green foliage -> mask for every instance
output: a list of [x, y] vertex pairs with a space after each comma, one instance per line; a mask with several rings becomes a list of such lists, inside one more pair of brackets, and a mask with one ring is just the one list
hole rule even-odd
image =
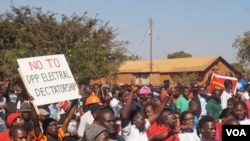
[[18, 65], [16, 59], [19, 58], [48, 55], [59, 54], [63, 54], [65, 55], [72, 72], [78, 82], [87, 78], [96, 78], [103, 77], [112, 78], [116, 74], [118, 66], [126, 59], [125, 55], [126, 51], [125, 46], [129, 43], [124, 41], [118, 41], [114, 40], [116, 36], [116, 30], [109, 26], [109, 22], [105, 22], [100, 19], [88, 17], [86, 12], [81, 16], [74, 14], [70, 17], [63, 15], [59, 16], [54, 13], [49, 11], [45, 13], [39, 8], [31, 8], [27, 6], [23, 6], [19, 8], [11, 7], [12, 11], [0, 15], [0, 53], [1, 51], [0, 61], [1, 65], [0, 72], [3, 78], [11, 77], [14, 79], [18, 79], [19, 75], [17, 72]]
[[183, 51], [177, 51], [179, 52], [175, 52], [171, 54], [168, 54], [167, 57], [168, 59], [179, 58], [187, 58], [192, 57], [192, 55]]
[[232, 63], [231, 65], [234, 69], [235, 70], [239, 72], [244, 73], [246, 72], [244, 68], [244, 64], [240, 63]]
[[233, 44], [233, 47], [238, 49], [237, 55], [237, 59], [238, 59], [240, 63], [247, 64], [249, 64], [250, 60], [250, 31], [244, 33], [244, 37], [240, 37], [240, 36], [236, 38]]
[[130, 56], [126, 56], [126, 60], [129, 61], [141, 60], [142, 59], [138, 56], [136, 55], [132, 55]]
[[175, 83], [182, 82], [187, 83], [185, 84], [189, 84], [191, 82], [196, 82], [198, 78], [198, 75], [195, 73], [190, 73], [182, 72], [184, 73], [180, 73], [174, 74], [173, 73], [172, 78]]
[[244, 78], [245, 78], [249, 79], [250, 73], [250, 69], [243, 65], [246, 65], [244, 64], [240, 62], [241, 63], [232, 63], [231, 65], [234, 69], [235, 70], [242, 73]]

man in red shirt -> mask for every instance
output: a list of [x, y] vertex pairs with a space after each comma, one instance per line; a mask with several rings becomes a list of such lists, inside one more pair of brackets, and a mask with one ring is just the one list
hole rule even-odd
[[10, 141], [9, 133], [10, 127], [14, 126], [12, 125], [16, 125], [20, 126], [24, 125], [24, 120], [21, 115], [22, 115], [22, 112], [17, 112], [19, 113], [10, 113], [7, 117], [6, 122], [8, 129], [0, 133], [0, 139], [5, 139], [2, 141]]

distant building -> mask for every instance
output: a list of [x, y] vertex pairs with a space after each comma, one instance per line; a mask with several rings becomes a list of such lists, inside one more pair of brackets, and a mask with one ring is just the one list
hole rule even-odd
[[163, 85], [164, 81], [168, 81], [170, 84], [170, 86], [176, 84], [172, 78], [174, 74], [178, 74], [183, 72], [187, 73], [196, 73], [198, 77], [197, 82], [203, 84], [207, 81], [208, 77], [211, 73], [224, 74], [228, 72], [232, 72], [234, 71], [233, 67], [220, 56], [211, 56], [209, 57], [196, 57], [186, 58], [166, 59], [152, 60], [152, 72], [150, 72], [150, 64], [149, 60], [126, 61], [119, 67], [119, 71], [117, 74], [116, 80], [117, 84], [131, 84], [132, 80], [133, 82], [139, 85], [146, 85], [151, 84], [154, 86], [159, 86]]

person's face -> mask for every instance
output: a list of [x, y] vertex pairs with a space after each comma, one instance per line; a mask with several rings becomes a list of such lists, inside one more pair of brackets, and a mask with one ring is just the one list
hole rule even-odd
[[9, 86], [9, 90], [13, 92], [14, 90], [14, 85], [15, 84], [11, 83], [7, 86]]
[[100, 133], [94, 140], [95, 141], [109, 141], [110, 139], [109, 135], [107, 131], [104, 131]]
[[236, 107], [235, 105], [234, 111], [235, 109], [236, 118], [240, 120], [243, 120], [245, 117], [246, 113], [246, 109], [241, 105], [237, 105]]
[[150, 105], [148, 105], [145, 109], [146, 116], [148, 117], [152, 116], [154, 112], [152, 106]]
[[234, 116], [230, 115], [228, 116], [227, 116], [221, 119], [221, 123], [223, 124], [229, 120], [235, 118]]
[[186, 87], [183, 91], [183, 95], [184, 97], [188, 97], [189, 93], [189, 89], [187, 88]]
[[152, 101], [153, 99], [153, 95], [151, 94], [147, 94], [146, 97], [147, 101]]
[[231, 91], [233, 87], [230, 83], [228, 86], [229, 91], [230, 89]]
[[227, 102], [227, 108], [233, 109], [234, 107], [234, 103], [230, 101], [231, 102]]
[[185, 125], [190, 128], [193, 128], [194, 124], [194, 118], [193, 114], [188, 113], [188, 114], [185, 115], [184, 120], [182, 123], [184, 125]]
[[204, 122], [203, 128], [201, 130], [202, 136], [206, 137], [208, 139], [215, 139], [215, 137], [216, 127], [214, 122], [206, 122], [205, 124]]
[[55, 121], [51, 121], [53, 122], [50, 122], [46, 130], [47, 133], [51, 135], [57, 135], [58, 132], [57, 127], [57, 122]]
[[21, 130], [17, 130], [16, 133], [15, 133], [13, 138], [11, 138], [11, 141], [28, 141], [28, 135], [27, 131]]
[[133, 120], [133, 124], [135, 125], [138, 130], [139, 128], [139, 131], [143, 131], [145, 127], [146, 122], [145, 121], [145, 116], [140, 112], [138, 112], [135, 116]]
[[149, 94], [141, 94], [140, 93], [139, 98], [144, 102], [148, 101], [148, 96], [147, 95]]
[[214, 92], [213, 97], [216, 101], [220, 102], [221, 100], [220, 95], [221, 97], [221, 95], [220, 91], [215, 91], [215, 94]]
[[163, 112], [162, 116], [161, 120], [162, 119], [164, 124], [170, 128], [172, 129], [176, 129], [177, 125], [178, 127], [179, 120], [178, 122], [178, 117], [179, 115], [172, 113], [168, 112], [170, 111], [167, 111]]
[[199, 105], [197, 104], [195, 104], [191, 106], [190, 107], [191, 112], [197, 112], [199, 109]]
[[169, 93], [170, 95], [173, 94], [176, 90], [176, 88], [174, 87], [170, 87], [169, 89]]
[[239, 81], [241, 78], [242, 77], [238, 74], [235, 74], [235, 76]]
[[113, 95], [113, 97], [118, 99], [119, 90], [116, 90]]
[[193, 84], [192, 90], [193, 92], [197, 92], [198, 90], [198, 84]]
[[21, 115], [20, 117], [16, 118], [14, 122], [13, 121], [13, 125], [17, 125], [21, 126], [24, 125], [24, 120]]
[[88, 86], [86, 86], [84, 90], [84, 93], [88, 95], [91, 94], [91, 88]]
[[30, 118], [30, 112], [28, 111], [23, 111], [22, 114], [23, 119], [25, 120], [29, 120]]
[[99, 90], [99, 86], [98, 85], [94, 85], [93, 87], [94, 91], [95, 91]]
[[125, 103], [127, 100], [127, 94], [125, 93], [118, 99], [123, 103]]
[[22, 91], [22, 90], [20, 86], [21, 85], [15, 85], [14, 91], [15, 90], [19, 95]]
[[173, 93], [173, 97], [177, 98], [180, 94], [180, 91], [176, 89], [175, 90]]
[[199, 88], [199, 94], [203, 95], [204, 93], [205, 95], [205, 88], [201, 87], [203, 88]]
[[108, 133], [112, 134], [116, 133], [115, 123], [115, 119], [114, 114], [111, 113], [111, 112], [108, 112], [104, 113], [100, 122], [100, 124], [106, 128], [108, 132]]

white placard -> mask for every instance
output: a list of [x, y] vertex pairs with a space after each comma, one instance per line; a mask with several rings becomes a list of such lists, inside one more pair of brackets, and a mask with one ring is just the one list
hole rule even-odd
[[18, 59], [17, 60], [19, 67], [18, 71], [20, 75], [29, 94], [31, 94], [34, 98], [34, 103], [38, 106], [58, 102], [80, 98], [77, 84], [75, 81], [64, 55], [61, 54], [57, 55], [42, 56], [34, 57]]

